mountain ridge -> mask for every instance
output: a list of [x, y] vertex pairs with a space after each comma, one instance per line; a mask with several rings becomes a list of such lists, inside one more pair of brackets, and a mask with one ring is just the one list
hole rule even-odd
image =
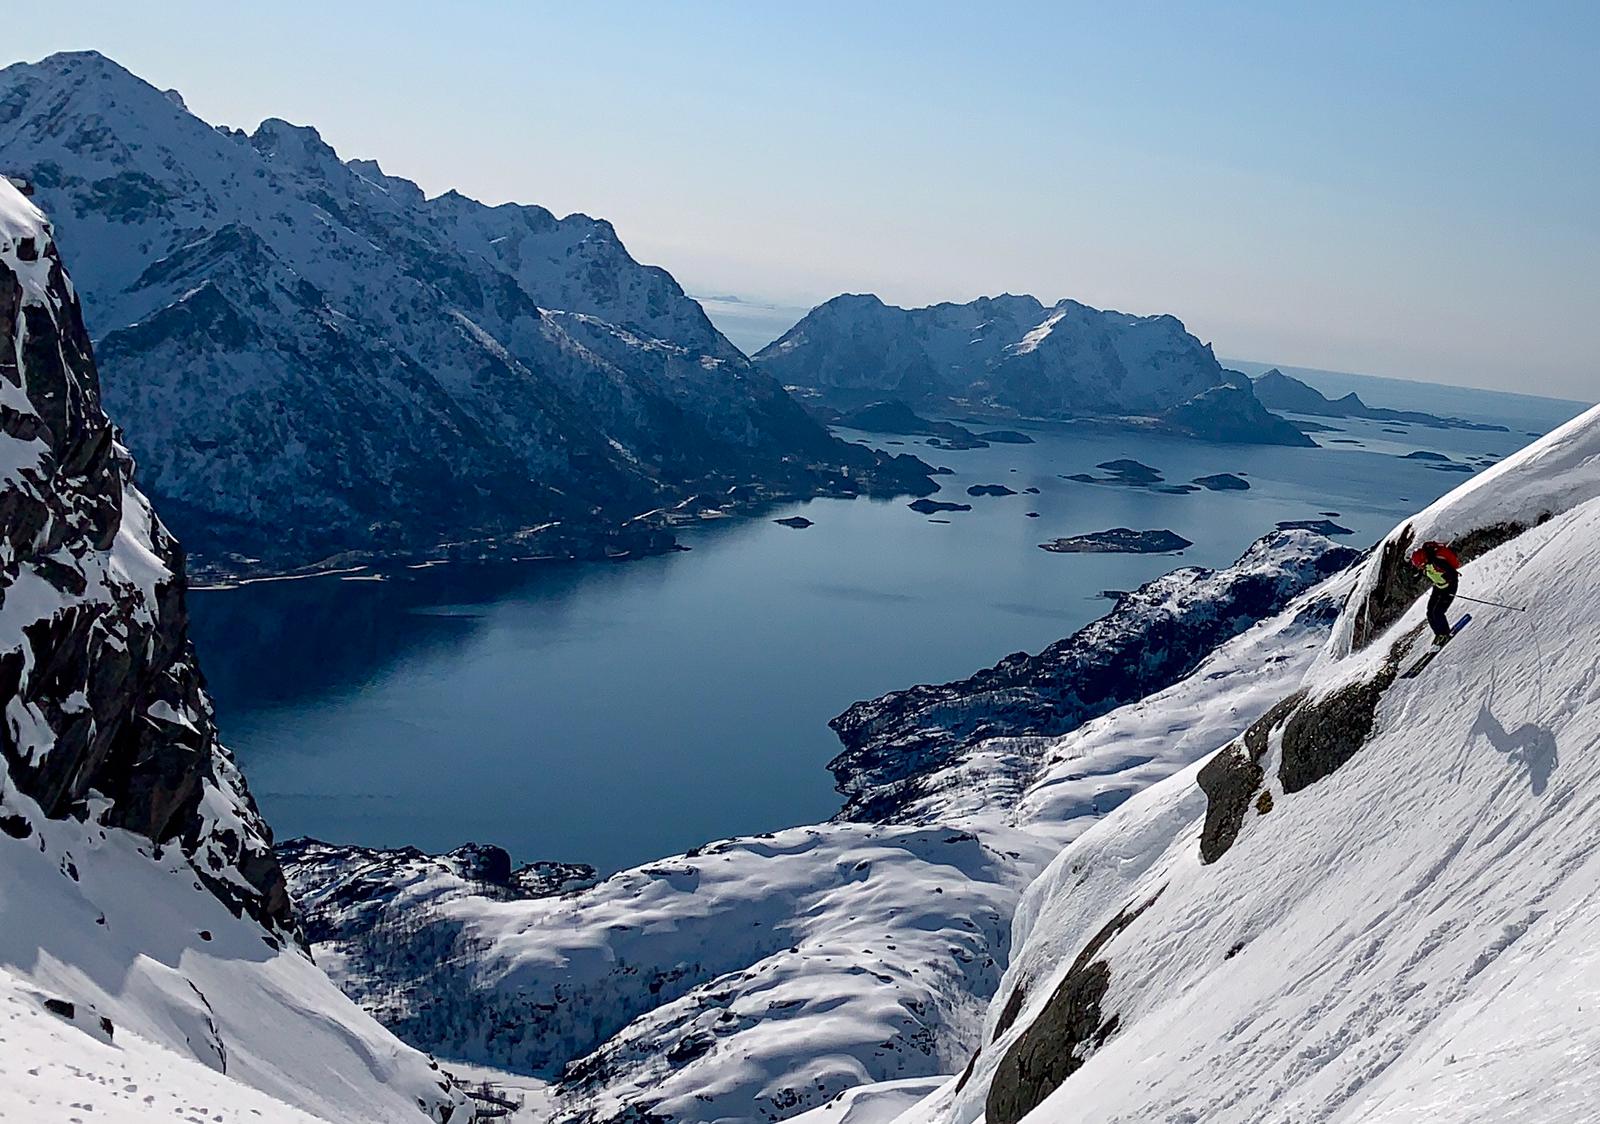
[[825, 302], [755, 355], [754, 362], [785, 384], [843, 408], [874, 398], [895, 397], [922, 408], [987, 412], [997, 416], [1112, 420], [1215, 441], [1312, 446], [1310, 438], [1260, 405], [1246, 376], [1222, 368], [1209, 344], [1202, 344], [1171, 314], [1144, 316], [1094, 308], [1069, 298], [1047, 307], [1035, 297], [1009, 294], [910, 309], [889, 305], [873, 294], [844, 294]]
[[457, 193], [430, 198], [370, 160], [342, 161], [313, 128], [268, 118], [252, 133], [210, 126], [104, 56], [82, 52], [0, 70], [0, 166], [29, 180], [73, 257], [113, 411], [130, 431], [146, 485], [208, 564], [283, 568], [339, 556], [612, 556], [669, 547], [673, 520], [790, 496], [921, 493], [934, 488], [914, 458], [892, 458], [835, 440], [728, 342], [665, 271], [635, 263], [607, 222], [522, 205], [482, 206]]
[[181, 549], [135, 484], [132, 460], [102, 406], [97, 368], [77, 294], [45, 216], [0, 177], [0, 606], [0, 972], [4, 1048], [0, 1054], [0, 1116], [27, 1109], [29, 1119], [61, 1120], [70, 1109], [120, 1121], [171, 1119], [204, 1103], [208, 1120], [317, 1119], [366, 1124], [461, 1119], [468, 1099], [429, 1059], [404, 1045], [339, 993], [308, 957], [273, 838], [232, 755], [218, 739], [211, 702], [187, 628], [185, 565]]

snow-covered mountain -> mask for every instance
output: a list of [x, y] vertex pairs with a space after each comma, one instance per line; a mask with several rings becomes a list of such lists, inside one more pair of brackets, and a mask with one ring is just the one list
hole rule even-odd
[[[550, 1118], [564, 1123], [802, 1119], [807, 1124], [997, 1124], [1004, 1122], [1587, 1119], [1589, 1063], [1600, 1041], [1586, 1012], [1600, 996], [1589, 962], [1600, 883], [1590, 790], [1600, 783], [1600, 699], [1592, 655], [1600, 584], [1586, 560], [1600, 547], [1600, 408], [1447, 495], [1342, 572], [1303, 535], [1261, 544], [1230, 571], [1165, 577], [1124, 600], [1123, 609], [1039, 657], [1016, 657], [961, 684], [916, 689], [860, 706], [838, 724], [865, 751], [835, 763], [854, 810], [881, 814], [723, 842], [556, 893], [548, 870], [480, 877], [475, 854], [436, 860], [297, 844], [288, 871], [346, 988], [380, 1011], [374, 997], [402, 997], [404, 1028], [417, 1042], [553, 1077]], [[1474, 608], [1478, 617], [1420, 678], [1397, 677], [1422, 652], [1421, 582], [1404, 561], [1418, 539], [1449, 538], [1467, 561], [1462, 590], [1529, 610]], [[1108, 666], [1138, 679], [1136, 702], [1103, 689]]]
[[1222, 368], [1209, 345], [1200, 343], [1175, 316], [1134, 316], [1064, 300], [1049, 309], [1032, 296], [1005, 296], [912, 309], [889, 306], [873, 295], [841, 295], [816, 308], [790, 330], [755, 356], [758, 365], [784, 383], [846, 405], [888, 396], [919, 406], [984, 410], [1033, 417], [1108, 417], [1134, 419], [1213, 441], [1309, 445], [1309, 438], [1256, 401], [1248, 377]]
[[659, 547], [663, 535], [630, 518], [666, 506], [706, 507], [769, 494], [891, 492], [922, 477], [909, 457], [896, 462], [835, 440], [723, 338], [666, 272], [635, 263], [607, 222], [515, 205], [485, 207], [454, 192], [434, 199], [368, 160], [343, 161], [312, 129], [268, 119], [252, 134], [212, 126], [189, 113], [176, 93], [157, 90], [96, 53], [69, 53], [0, 70], [0, 169], [31, 183], [75, 265], [112, 412], [129, 431], [145, 483], [193, 549], [301, 563], [346, 550], [408, 550], [543, 527], [508, 547], [529, 555]]
[[[406, 1039], [444, 1054], [551, 1077], [555, 1119], [563, 1122], [777, 1120], [822, 1104], [862, 1082], [923, 1079], [960, 1068], [975, 1048], [983, 1010], [1008, 959], [1010, 919], [1025, 886], [1069, 840], [1106, 816], [1118, 803], [1245, 728], [1296, 678], [1328, 633], [1338, 599], [1323, 580], [1354, 555], [1319, 535], [1274, 534], [1225, 571], [1182, 570], [1129, 595], [1112, 615], [1040, 657], [1015, 657], [1004, 664], [1056, 699], [1084, 699], [1072, 723], [1044, 704], [1033, 726], [991, 672], [971, 685], [964, 710], [945, 687], [946, 739], [884, 785], [881, 745], [873, 762], [835, 764], [847, 792], [894, 790], [905, 800], [893, 813], [879, 800], [880, 823], [840, 821], [716, 843], [589, 884], [584, 871], [550, 866], [514, 871], [502, 852], [487, 862], [482, 847], [438, 858], [294, 841], [280, 851], [319, 954], [345, 989]], [[1138, 661], [1125, 694], [1105, 691], [1104, 668]], [[1054, 735], [1095, 713], [1105, 715], [1064, 738]], [[1256, 617], [1281, 610], [1271, 627], [1250, 628]], [[1155, 690], [1153, 701], [1103, 713]]]
[[406, 1046], [341, 994], [306, 956], [271, 837], [229, 752], [218, 743], [211, 708], [187, 633], [182, 553], [133, 483], [133, 463], [107, 416], [79, 300], [45, 219], [7, 180], [0, 181], [0, 713], [0, 1119], [35, 1120], [101, 1119], [117, 1122], [186, 1119], [372, 1122], [461, 1119], [465, 1100], [429, 1059]]
[[[1144, 792], [1064, 850], [1024, 897], [1013, 932], [1017, 950], [965, 1073], [900, 1118], [903, 1124], [1045, 1124], [1152, 1120], [1432, 1122], [1595, 1119], [1592, 1083], [1600, 1038], [1593, 1015], [1600, 988], [1593, 948], [1600, 925], [1600, 876], [1595, 793], [1600, 790], [1599, 579], [1589, 561], [1600, 546], [1600, 409], [1594, 409], [1463, 486], [1393, 531], [1362, 566], [1327, 642], [1265, 715], [1198, 767]], [[1402, 677], [1426, 645], [1418, 583], [1404, 560], [1418, 540], [1449, 539], [1466, 559], [1461, 589], [1526, 611], [1470, 606], [1475, 619], [1418, 678]]]

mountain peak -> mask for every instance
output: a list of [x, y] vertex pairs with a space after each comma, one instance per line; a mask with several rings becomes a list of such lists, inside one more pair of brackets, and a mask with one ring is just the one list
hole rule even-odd
[[[125, 86], [136, 85], [158, 93], [155, 88], [101, 52], [92, 49], [58, 52], [32, 63], [18, 62], [0, 69], [0, 76], [32, 76], [39, 79], [83, 85], [92, 83]], [[166, 96], [176, 95], [176, 91], [169, 91]]]
[[333, 165], [343, 166], [335, 150], [325, 142], [318, 131], [312, 126], [294, 124], [278, 118], [266, 118], [250, 136], [250, 144], [264, 156], [305, 170], [326, 169]]

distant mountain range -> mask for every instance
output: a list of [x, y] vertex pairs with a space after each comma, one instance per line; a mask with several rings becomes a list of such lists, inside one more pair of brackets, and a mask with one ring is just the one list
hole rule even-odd
[[1360, 418], [1437, 428], [1508, 432], [1508, 427], [1495, 424], [1477, 423], [1454, 417], [1443, 417], [1419, 411], [1407, 411], [1370, 407], [1354, 391], [1332, 401], [1308, 384], [1273, 368], [1254, 380], [1254, 390], [1257, 398], [1271, 409], [1317, 417]]
[[1113, 418], [1216, 441], [1297, 445], [1313, 444], [1301, 431], [1268, 411], [1257, 399], [1246, 376], [1223, 368], [1213, 353], [1173, 316], [1138, 316], [1096, 309], [1069, 299], [1048, 308], [1034, 297], [1008, 295], [913, 309], [891, 306], [872, 295], [841, 295], [821, 305], [754, 357], [759, 367], [787, 385], [839, 407], [890, 397], [924, 409], [949, 408], [1035, 418]]
[[705, 508], [773, 496], [933, 490], [915, 458], [892, 459], [836, 440], [726, 340], [666, 271], [634, 262], [609, 223], [578, 214], [560, 220], [539, 206], [485, 206], [453, 192], [433, 199], [370, 160], [343, 160], [310, 128], [268, 119], [252, 134], [202, 122], [172, 90], [164, 93], [90, 51], [0, 69], [0, 170], [28, 183], [72, 258], [101, 367], [108, 411], [126, 428], [146, 485], [192, 550], [242, 566], [432, 550], [578, 555], [658, 548], [672, 537], [652, 510]]

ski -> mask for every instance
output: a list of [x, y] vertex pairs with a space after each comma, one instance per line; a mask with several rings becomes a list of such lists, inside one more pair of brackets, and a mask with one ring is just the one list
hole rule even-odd
[[[1447, 645], [1437, 645], [1426, 653], [1409, 669], [1402, 674], [1402, 678], [1409, 679], [1417, 677]], [[1470, 613], [1460, 619], [1451, 629], [1450, 638], [1452, 639], [1473, 619]]]

